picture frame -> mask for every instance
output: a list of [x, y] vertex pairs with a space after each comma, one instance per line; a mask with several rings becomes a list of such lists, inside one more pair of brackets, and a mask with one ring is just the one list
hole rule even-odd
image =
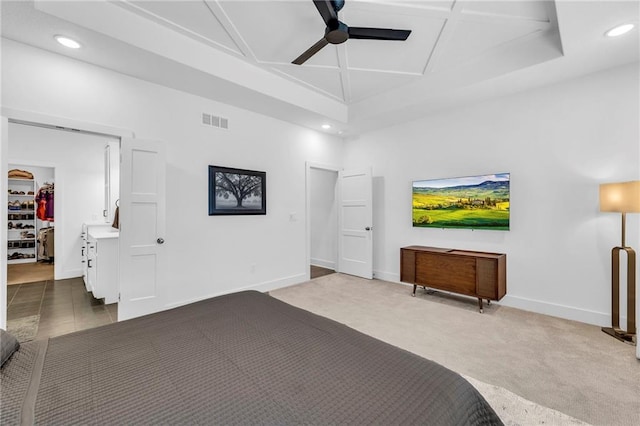
[[233, 168], [209, 165], [208, 169], [209, 177], [208, 185], [209, 199], [209, 215], [266, 215], [266, 172]]
[[510, 227], [510, 173], [497, 173], [493, 174], [412, 181], [412, 207], [413, 227], [426, 228], [438, 228], [445, 229], [449, 228], [486, 230], [509, 231]]

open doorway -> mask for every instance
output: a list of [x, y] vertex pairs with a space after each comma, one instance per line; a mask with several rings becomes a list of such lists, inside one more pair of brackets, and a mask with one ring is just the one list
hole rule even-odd
[[[81, 235], [84, 223], [110, 227], [116, 209], [106, 203], [116, 203], [118, 190], [117, 170], [109, 169], [106, 156], [119, 157], [119, 138], [69, 129], [11, 122], [8, 127], [7, 148], [8, 170], [24, 170], [34, 175], [31, 181], [33, 189], [25, 192], [33, 192], [31, 211], [21, 211], [20, 215], [33, 214], [33, 230], [26, 233], [25, 246], [33, 242], [31, 249], [13, 250], [7, 243], [7, 279], [6, 296], [7, 328], [21, 341], [45, 338], [106, 324], [117, 321], [117, 304], [108, 305], [87, 290], [83, 277], [84, 273], [83, 242]], [[20, 234], [26, 231], [23, 217], [8, 216], [7, 235]], [[35, 269], [29, 274], [13, 268], [26, 268], [30, 265], [45, 266], [48, 262], [49, 270], [41, 275]], [[40, 196], [45, 198], [43, 217], [39, 217]], [[109, 175], [114, 185], [112, 192], [107, 184]], [[9, 180], [8, 187], [10, 193], [14, 184]], [[12, 262], [11, 256], [22, 259]], [[15, 229], [20, 222], [22, 230]]]
[[333, 273], [337, 271], [338, 247], [338, 220], [337, 197], [338, 170], [327, 166], [308, 165], [308, 173], [307, 194], [309, 206], [309, 269], [310, 278], [312, 279]]
[[20, 164], [10, 163], [8, 175], [7, 270], [7, 285], [17, 285], [50, 280], [54, 279], [55, 245], [54, 209], [55, 203], [55, 168], [28, 164]]

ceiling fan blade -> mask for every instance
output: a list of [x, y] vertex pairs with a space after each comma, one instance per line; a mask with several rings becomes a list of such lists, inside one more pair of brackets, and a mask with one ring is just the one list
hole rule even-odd
[[387, 40], [398, 40], [403, 41], [407, 39], [411, 32], [411, 30], [403, 30], [389, 29], [373, 28], [353, 27], [349, 27], [348, 31], [349, 35], [349, 38], [356, 39], [364, 39]]
[[292, 64], [301, 65], [322, 49], [322, 48], [328, 44], [328, 41], [324, 38], [322, 38], [293, 61], [292, 60]]
[[313, 0], [315, 6], [322, 17], [326, 25], [329, 26], [329, 22], [334, 21], [338, 21], [338, 17], [333, 5], [330, 0]]

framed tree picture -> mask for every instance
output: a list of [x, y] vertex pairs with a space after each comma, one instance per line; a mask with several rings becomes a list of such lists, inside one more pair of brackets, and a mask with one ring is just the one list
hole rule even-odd
[[266, 173], [264, 172], [223, 167], [209, 165], [209, 215], [266, 215]]

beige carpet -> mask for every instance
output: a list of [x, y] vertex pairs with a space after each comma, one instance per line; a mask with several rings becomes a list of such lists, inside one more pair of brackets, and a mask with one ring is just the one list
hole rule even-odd
[[32, 262], [33, 263], [13, 264], [7, 265], [7, 285], [20, 284], [35, 282], [45, 281], [54, 279], [54, 264], [50, 263]]
[[[603, 333], [597, 327], [492, 304], [479, 315], [475, 299], [437, 294], [428, 295], [420, 289], [415, 298], [410, 296], [411, 287], [377, 280], [365, 280], [341, 274], [332, 274], [298, 285], [270, 292], [272, 296], [294, 305], [345, 324], [364, 333], [437, 362], [465, 376], [479, 381], [483, 394], [508, 424], [580, 424], [574, 418], [595, 425], [638, 425], [640, 417], [640, 362], [635, 357], [635, 347], [620, 342]], [[493, 394], [498, 399], [492, 402]]]

